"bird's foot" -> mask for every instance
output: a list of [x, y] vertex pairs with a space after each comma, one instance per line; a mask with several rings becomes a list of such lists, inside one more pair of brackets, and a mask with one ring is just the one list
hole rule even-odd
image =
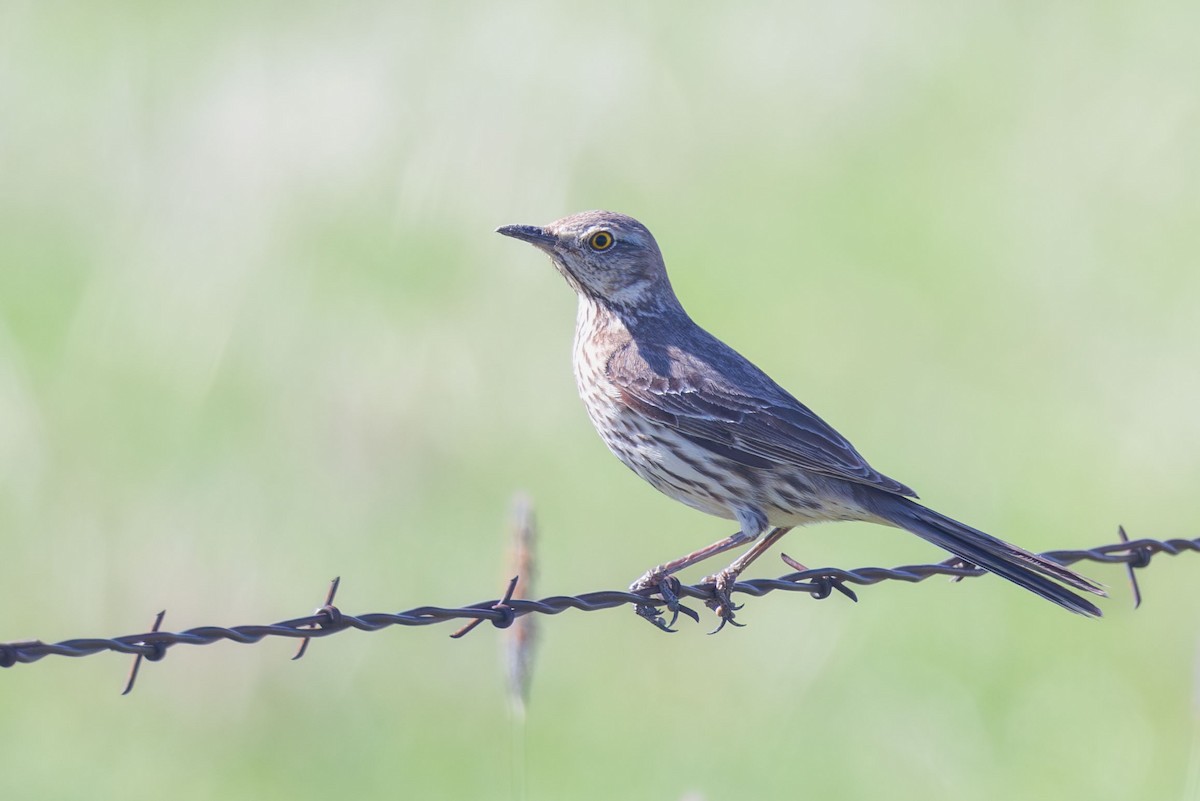
[[734, 604], [730, 596], [740, 571], [732, 571], [728, 568], [704, 579], [701, 585], [711, 585], [711, 598], [706, 601], [706, 606], [715, 612], [720, 619], [719, 625], [709, 634], [714, 634], [720, 631], [728, 624], [738, 627], [744, 627], [744, 625], [735, 621], [735, 612], [741, 609], [742, 605]]
[[[678, 593], [681, 585], [677, 578], [656, 568], [649, 571], [631, 585], [629, 589], [631, 593], [651, 598], [655, 593], [661, 597], [662, 603], [644, 603], [635, 605], [635, 612], [658, 628], [669, 633], [676, 632], [674, 626], [681, 612], [699, 623], [699, 615], [693, 610], [681, 604]], [[668, 623], [659, 612], [659, 606], [664, 606], [672, 615]]]

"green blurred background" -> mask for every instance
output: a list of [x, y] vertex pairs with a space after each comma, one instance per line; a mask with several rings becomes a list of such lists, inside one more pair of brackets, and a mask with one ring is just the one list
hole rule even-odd
[[[267, 622], [308, 612], [341, 574], [340, 606], [353, 613], [495, 598], [505, 575], [505, 520], [514, 490], [530, 492], [541, 524], [540, 594], [622, 587], [649, 566], [730, 533], [730, 526], [659, 497], [605, 452], [576, 399], [568, 361], [575, 299], [542, 255], [491, 231], [599, 206], [638, 215], [657, 233], [684, 305], [848, 435], [878, 468], [914, 486], [931, 505], [1037, 550], [1113, 542], [1120, 522], [1137, 538], [1200, 535], [1200, 146], [1196, 3], [360, 3], [7, 3], [0, 6], [0, 640], [107, 636], [144, 630], [163, 606], [166, 627]], [[6, 798], [511, 798], [523, 781], [530, 798], [1160, 799], [1200, 797], [1197, 681], [1200, 559], [1160, 559], [1141, 576], [1147, 601], [1136, 614], [1119, 568], [1089, 566], [1113, 591], [1102, 623], [1074, 618], [996, 579], [866, 588], [860, 604], [775, 595], [746, 604], [743, 628], [708, 637], [709, 619], [666, 637], [625, 611], [546, 618], [525, 729], [509, 722], [497, 633], [488, 626], [457, 642], [441, 627], [322, 639], [296, 664], [291, 642], [175, 649], [121, 699], [126, 657], [54, 658], [0, 672], [0, 795]], [[808, 564], [852, 567], [941, 560], [931, 545], [884, 528], [843, 524], [793, 533], [783, 549]], [[524, 778], [515, 778], [512, 737], [524, 738]], [[772, 556], [755, 575], [786, 572]]]

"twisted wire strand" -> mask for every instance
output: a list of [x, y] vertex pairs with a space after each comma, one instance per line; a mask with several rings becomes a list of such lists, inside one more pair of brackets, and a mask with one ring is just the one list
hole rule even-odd
[[[666, 601], [624, 591], [608, 590], [530, 600], [508, 597], [457, 607], [422, 606], [395, 613], [346, 614], [332, 604], [334, 585], [325, 605], [313, 614], [267, 625], [201, 626], [178, 632], [157, 631], [106, 638], [76, 638], [48, 644], [40, 640], [0, 643], [0, 668], [35, 662], [49, 656], [83, 657], [103, 652], [130, 654], [154, 662], [163, 658], [168, 648], [178, 645], [208, 645], [222, 640], [252, 645], [270, 637], [302, 639], [326, 637], [351, 629], [371, 632], [394, 626], [425, 626], [451, 621], [487, 621], [502, 629], [523, 615], [556, 615], [570, 609], [591, 612], [628, 605], [662, 607]], [[853, 570], [834, 568], [807, 569], [772, 579], [754, 579], [738, 582], [732, 592], [758, 597], [777, 591], [808, 593], [816, 598], [825, 598], [835, 589], [855, 597], [844, 585], [868, 586], [887, 581], [919, 582], [938, 575], [961, 579], [983, 575], [985, 571], [955, 559], [939, 563], [903, 566], [892, 568], [864, 567]], [[1130, 571], [1147, 566], [1156, 554], [1177, 555], [1187, 551], [1200, 552], [1200, 538], [1164, 540], [1144, 539], [1118, 542], [1090, 549], [1048, 551], [1041, 555], [1066, 566], [1081, 561], [1125, 564]], [[681, 585], [675, 590], [679, 598], [713, 599], [711, 585]]]

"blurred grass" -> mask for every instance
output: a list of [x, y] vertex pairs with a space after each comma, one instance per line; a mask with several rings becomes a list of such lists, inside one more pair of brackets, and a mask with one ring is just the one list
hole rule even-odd
[[[349, 612], [472, 601], [498, 593], [508, 496], [525, 487], [538, 504], [543, 593], [619, 587], [650, 565], [725, 534], [727, 525], [676, 506], [639, 484], [602, 449], [576, 401], [568, 363], [574, 299], [541, 257], [492, 235], [493, 227], [605, 206], [641, 216], [658, 235], [683, 302], [708, 327], [738, 346], [855, 441], [877, 467], [915, 486], [932, 505], [1036, 549], [1101, 544], [1124, 522], [1135, 536], [1196, 536], [1195, 485], [1200, 473], [1200, 270], [1196, 9], [1189, 4], [759, 6], [519, 3], [499, 5], [65, 4], [9, 3], [0, 16], [0, 514], [6, 639], [116, 634], [143, 628], [166, 605], [166, 627], [275, 620], [315, 606], [332, 574], [345, 578], [339, 602]], [[1119, 570], [1092, 570], [1114, 590], [1105, 622], [1086, 625], [994, 581], [867, 589], [860, 605], [775, 598], [749, 603], [743, 629], [707, 639], [696, 626], [669, 639], [623, 615], [565, 615], [545, 622], [526, 733], [530, 798], [721, 798], [836, 793], [840, 798], [1194, 798], [1200, 747], [1195, 700], [1195, 566], [1188, 557], [1158, 562], [1142, 576], [1148, 603], [1135, 617]], [[3, 672], [0, 790], [7, 797], [325, 797], [330, 795], [509, 798], [510, 754], [495, 634], [484, 629], [459, 643], [432, 629], [323, 640], [296, 666], [287, 644], [181, 650], [146, 670], [133, 697], [118, 699], [124, 659], [52, 660]], [[810, 564], [881, 565], [941, 558], [913, 537], [846, 524], [792, 534], [784, 549]]]

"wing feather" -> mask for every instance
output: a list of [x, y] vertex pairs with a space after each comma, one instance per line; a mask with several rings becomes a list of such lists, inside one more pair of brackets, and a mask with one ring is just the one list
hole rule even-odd
[[[874, 470], [844, 437], [763, 373], [730, 349], [721, 345], [733, 357], [700, 359], [692, 354], [696, 351], [673, 348], [652, 361], [669, 369], [657, 370], [638, 352], [635, 340], [613, 353], [606, 366], [606, 377], [616, 387], [625, 403], [645, 416], [672, 427], [685, 438], [720, 455], [754, 468], [767, 469], [788, 466], [881, 489], [894, 494], [917, 497], [910, 488]], [[705, 351], [713, 354], [711, 344]]]

